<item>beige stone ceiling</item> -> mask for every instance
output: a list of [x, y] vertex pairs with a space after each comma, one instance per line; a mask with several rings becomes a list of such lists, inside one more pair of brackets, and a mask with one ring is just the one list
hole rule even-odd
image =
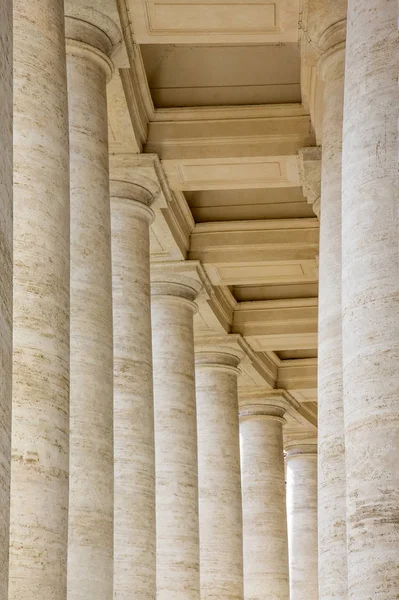
[[313, 218], [314, 214], [311, 207], [304, 198], [301, 187], [291, 187], [287, 188], [259, 188], [216, 190], [207, 190], [187, 191], [183, 192], [196, 223], [223, 221], [304, 218]]
[[144, 45], [140, 47], [152, 99], [156, 108], [233, 105], [256, 105], [265, 104], [296, 103], [301, 101], [300, 78], [300, 52], [298, 43], [286, 43], [282, 44], [244, 45], [235, 46], [229, 45], [172, 45], [158, 44]]
[[216, 43], [258, 43], [293, 42], [298, 41], [299, 0], [244, 0], [204, 0], [200, 1], [186, 0], [127, 0], [135, 41], [139, 44], [158, 43], [163, 44], [168, 43], [181, 44], [194, 42], [203, 44]]
[[[244, 344], [248, 354], [240, 380], [240, 387], [285, 388], [298, 403], [296, 415], [288, 417], [287, 432], [315, 430], [316, 424], [318, 241], [319, 223], [308, 201], [315, 201], [303, 183], [298, 150], [316, 145], [320, 139], [320, 83], [315, 75], [314, 62], [306, 58], [302, 36], [305, 14], [300, 0], [194, 0], [119, 0], [118, 5], [126, 43], [116, 51], [118, 69], [108, 87], [111, 166], [127, 177], [134, 172], [163, 181], [155, 207], [156, 219], [150, 231], [153, 264], [165, 262], [165, 268], [175, 268], [171, 261], [187, 261], [184, 266], [206, 282], [195, 320], [196, 337], [221, 339], [230, 334], [231, 343]], [[317, 153], [311, 167], [317, 172]]]

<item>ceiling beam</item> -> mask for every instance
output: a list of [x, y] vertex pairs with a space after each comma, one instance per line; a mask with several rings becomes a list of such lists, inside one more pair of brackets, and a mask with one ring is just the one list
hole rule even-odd
[[212, 283], [216, 285], [249, 285], [279, 283], [298, 283], [313, 282], [317, 280], [317, 263], [319, 228], [318, 219], [279, 219], [259, 221], [221, 222], [197, 224], [191, 234], [190, 240], [189, 259], [200, 260], [204, 266]]
[[317, 298], [307, 298], [303, 299], [275, 300], [238, 303], [234, 312], [232, 332], [241, 334], [256, 352], [278, 351], [285, 350], [300, 350], [317, 348], [317, 328], [318, 306]]
[[162, 160], [208, 158], [234, 157], [283, 156], [296, 155], [299, 148], [316, 144], [309, 114], [299, 114], [295, 104], [287, 104], [284, 110], [270, 110], [263, 115], [259, 112], [258, 107], [247, 107], [245, 116], [241, 117], [240, 111], [233, 107], [221, 117], [219, 107], [206, 109], [207, 120], [203, 119], [201, 114], [197, 114], [191, 109], [186, 120], [180, 120], [179, 116], [187, 109], [172, 109], [166, 121], [167, 109], [160, 111], [164, 120], [150, 121], [145, 151], [157, 153]]

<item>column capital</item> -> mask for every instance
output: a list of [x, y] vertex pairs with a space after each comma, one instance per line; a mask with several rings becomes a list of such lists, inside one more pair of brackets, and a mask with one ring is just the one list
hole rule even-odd
[[321, 166], [322, 150], [320, 146], [300, 148], [298, 151], [299, 165], [299, 173], [304, 195], [306, 198], [308, 203], [312, 205], [313, 211], [320, 220], [321, 177]]
[[159, 188], [155, 182], [150, 179], [138, 174], [134, 182], [115, 179], [110, 179], [110, 190], [111, 204], [114, 205], [118, 203], [128, 204], [131, 209], [137, 212], [137, 217], [140, 217], [150, 223], [154, 221], [155, 215], [153, 211], [150, 207], [159, 191]]
[[342, 75], [345, 61], [346, 31], [347, 21], [346, 19], [342, 19], [327, 28], [320, 37], [319, 43], [322, 53], [317, 64], [319, 73], [322, 80], [325, 80], [328, 70], [329, 72], [331, 68], [335, 74]]
[[108, 82], [112, 77], [113, 71], [113, 63], [110, 57], [115, 47], [122, 42], [122, 38], [119, 28], [109, 17], [94, 9], [76, 5], [66, 0], [65, 5], [65, 32], [67, 53], [71, 55], [88, 57], [99, 64], [105, 70]]
[[227, 349], [213, 350], [200, 349], [195, 351], [195, 359], [196, 369], [206, 369], [223, 371], [232, 372], [238, 375], [240, 373], [240, 369], [238, 368], [241, 358], [235, 354], [233, 350], [230, 353]]
[[290, 403], [285, 390], [263, 390], [259, 389], [252, 392], [243, 394], [239, 402], [239, 414], [240, 420], [257, 419], [257, 420], [265, 418], [278, 420], [283, 424], [286, 422], [284, 416], [290, 407]]
[[317, 458], [317, 441], [309, 441], [307, 442], [301, 442], [295, 443], [293, 442], [285, 446], [285, 455], [287, 460], [294, 457], [312, 457]]
[[184, 275], [177, 272], [169, 272], [164, 266], [162, 262], [151, 268], [151, 295], [153, 303], [158, 301], [169, 302], [174, 304], [179, 303], [189, 304], [194, 312], [197, 312], [197, 306], [194, 302], [198, 295], [201, 291], [202, 287], [201, 283], [193, 278]]

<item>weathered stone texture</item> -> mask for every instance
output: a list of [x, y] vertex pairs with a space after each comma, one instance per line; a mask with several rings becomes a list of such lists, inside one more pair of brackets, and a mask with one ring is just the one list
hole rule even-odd
[[15, 0], [14, 5], [14, 299], [13, 417], [9, 599], [14, 600], [66, 600], [68, 493], [69, 315], [69, 154], [63, 0]]
[[111, 52], [111, 42], [104, 30], [105, 17], [93, 11], [82, 12], [69, 7], [66, 21], [67, 43], [67, 62], [71, 171], [71, 321], [70, 480], [68, 578], [68, 600], [111, 600], [113, 596], [113, 357], [110, 207], [107, 125], [106, 80], [110, 73], [110, 64], [107, 54]]
[[353, 600], [395, 600], [399, 594], [399, 368], [399, 320], [398, 139], [399, 94], [398, 89], [398, 0], [349, 0], [348, 16], [343, 145], [343, 252], [343, 352], [347, 487], [348, 565], [348, 599]]
[[200, 552], [201, 600], [215, 600], [221, 598], [228, 600], [243, 600], [242, 516], [238, 410], [237, 381], [239, 358], [227, 352], [204, 352], [196, 353], [196, 384], [198, 447]]
[[266, 589], [269, 600], [289, 600], [289, 578], [286, 503], [282, 429], [284, 410], [278, 406], [270, 406], [258, 402], [240, 407], [241, 466], [242, 478], [243, 524], [244, 586], [244, 596], [246, 600], [258, 600], [264, 595]]
[[9, 519], [10, 502], [9, 498], [10, 482], [11, 426], [12, 372], [12, 238], [13, 231], [12, 216], [12, 89], [12, 1], [4, 0], [1, 7], [0, 34], [0, 191], [0, 352], [0, 483], [0, 598], [7, 600], [8, 594]]
[[290, 600], [318, 600], [318, 555], [317, 510], [317, 445], [305, 445], [289, 447], [286, 454], [287, 508], [290, 579]]
[[174, 597], [183, 600], [200, 600], [199, 555], [198, 494], [197, 446], [193, 322], [195, 287], [181, 283], [158, 282], [152, 284], [152, 308], [154, 392], [156, 475], [157, 559], [157, 600], [169, 600]]
[[155, 549], [156, 542], [155, 513], [155, 462], [150, 297], [149, 223], [153, 220], [153, 212], [144, 202], [152, 202], [152, 195], [145, 188], [119, 181], [111, 181], [111, 215], [114, 340], [114, 455], [115, 460], [114, 509], [114, 600], [155, 600], [156, 594]]
[[318, 377], [318, 456], [319, 472], [318, 487], [319, 509], [318, 515], [319, 555], [319, 600], [329, 600], [333, 598], [346, 598], [347, 590], [346, 505], [346, 480], [343, 400], [342, 367], [341, 232], [342, 127], [343, 119], [345, 43], [345, 21], [334, 28], [336, 39], [329, 39], [328, 32], [325, 38], [326, 49], [320, 60], [320, 73], [324, 81], [323, 139], [319, 269]]

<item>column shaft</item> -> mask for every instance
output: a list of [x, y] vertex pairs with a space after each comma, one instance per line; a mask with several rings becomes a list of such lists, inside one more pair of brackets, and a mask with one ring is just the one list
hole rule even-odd
[[13, 240], [12, 203], [13, 168], [12, 131], [13, 108], [12, 55], [12, 0], [3, 0], [0, 27], [0, 171], [0, 283], [0, 398], [0, 524], [0, 598], [7, 600], [8, 596], [9, 529], [10, 490], [11, 430], [12, 374], [12, 247]]
[[318, 553], [317, 520], [317, 457], [316, 446], [308, 446], [292, 447], [287, 450], [286, 464], [287, 468], [287, 507], [288, 529], [289, 559], [290, 600], [318, 600]]
[[243, 522], [244, 600], [257, 600], [265, 598], [269, 600], [289, 600], [288, 566], [288, 550], [283, 446], [282, 419], [283, 410], [277, 409], [276, 414], [265, 412], [265, 407], [261, 406], [240, 411], [241, 461], [242, 483]]
[[199, 352], [196, 356], [196, 389], [198, 445], [199, 501], [201, 600], [221, 599], [232, 600], [243, 600], [242, 518], [237, 383], [238, 365], [239, 359], [235, 356], [224, 352], [216, 353]]
[[[341, 233], [342, 126], [343, 122], [345, 42], [334, 44], [334, 40], [321, 59], [321, 72], [324, 82], [323, 139], [320, 232], [319, 276], [318, 367], [318, 450], [319, 478], [318, 482], [319, 590], [320, 600], [346, 599], [347, 586], [345, 440], [344, 431], [342, 364]], [[345, 21], [340, 24], [342, 40], [345, 35]], [[338, 29], [337, 24], [331, 29], [335, 34]], [[325, 36], [329, 45], [328, 29]]]
[[[155, 600], [156, 585], [155, 564], [155, 466], [150, 301], [149, 224], [153, 216], [151, 209], [139, 200], [144, 190], [137, 186], [111, 181], [111, 213], [112, 247], [114, 345], [114, 442], [115, 464], [114, 581], [114, 600]], [[149, 192], [147, 200], [152, 199]]]
[[110, 69], [107, 57], [109, 40], [100, 26], [105, 18], [96, 27], [95, 22], [100, 19], [95, 11], [81, 13], [69, 6], [66, 20], [71, 182], [71, 322], [70, 479], [68, 577], [68, 600], [111, 600], [113, 593], [113, 365], [112, 342], [112, 296], [109, 177], [107, 131], [106, 79]]
[[367, 600], [393, 600], [399, 596], [399, 401], [399, 342], [398, 155], [398, 0], [349, 0], [345, 90], [343, 161], [343, 352], [347, 487], [348, 569], [348, 598]]
[[195, 292], [193, 288], [179, 284], [157, 283], [152, 290], [152, 314], [155, 424], [157, 561], [157, 600], [169, 600], [174, 597], [183, 600], [199, 600], [200, 595], [199, 570], [198, 491], [196, 416], [194, 362], [193, 319]]
[[69, 334], [69, 163], [66, 74], [63, 0], [15, 0], [13, 17], [14, 57], [14, 271], [12, 463], [9, 592], [9, 600], [66, 600], [68, 482]]

